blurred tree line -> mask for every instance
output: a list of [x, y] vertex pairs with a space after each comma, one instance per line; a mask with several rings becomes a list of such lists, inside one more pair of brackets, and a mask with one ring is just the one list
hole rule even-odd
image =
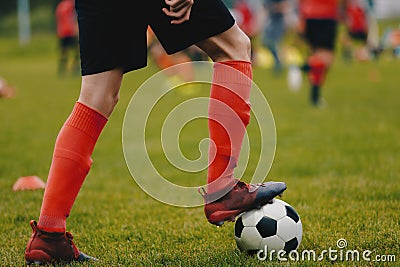
[[[30, 10], [30, 17], [32, 33], [47, 32], [55, 32], [55, 23], [54, 12], [56, 7], [60, 0], [29, 0]], [[0, 0], [0, 36], [13, 36], [17, 35], [18, 29], [17, 9], [18, 5], [18, 0]]]
[[[0, 19], [8, 15], [16, 14], [17, 10], [17, 8], [18, 0], [0, 0]], [[38, 8], [45, 7], [50, 7], [55, 8], [55, 7], [59, 1], [60, 0], [31, 0], [29, 1], [32, 12], [33, 11]]]

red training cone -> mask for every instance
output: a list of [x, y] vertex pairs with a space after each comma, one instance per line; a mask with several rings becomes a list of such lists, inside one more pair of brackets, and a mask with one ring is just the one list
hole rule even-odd
[[32, 190], [42, 189], [45, 188], [45, 184], [39, 177], [35, 176], [24, 176], [26, 177], [21, 177], [17, 180], [13, 186], [13, 191]]

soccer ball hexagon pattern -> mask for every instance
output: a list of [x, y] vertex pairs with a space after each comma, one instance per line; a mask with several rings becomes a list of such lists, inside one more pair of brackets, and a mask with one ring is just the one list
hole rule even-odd
[[283, 250], [287, 253], [298, 248], [302, 239], [302, 225], [300, 217], [293, 207], [281, 200], [274, 198], [271, 204], [267, 204], [259, 209], [255, 209], [241, 214], [237, 219], [235, 223], [235, 240], [239, 249], [250, 254], [255, 253], [266, 248], [270, 251], [274, 250], [276, 252]]

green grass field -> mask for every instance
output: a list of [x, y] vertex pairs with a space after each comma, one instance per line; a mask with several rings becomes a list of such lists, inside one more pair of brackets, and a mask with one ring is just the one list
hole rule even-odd
[[[233, 223], [217, 228], [207, 223], [201, 208], [177, 208], [160, 203], [145, 194], [135, 183], [129, 173], [124, 160], [121, 142], [123, 116], [130, 99], [137, 87], [157, 70], [153, 65], [125, 77], [119, 103], [102, 135], [93, 155], [94, 165], [78, 197], [68, 222], [68, 228], [74, 235], [77, 246], [83, 251], [100, 259], [98, 263], [77, 266], [298, 266], [398, 266], [400, 261], [400, 74], [400, 61], [392, 61], [385, 57], [378, 62], [344, 64], [339, 58], [330, 72], [323, 94], [328, 106], [322, 109], [311, 108], [308, 103], [308, 89], [305, 83], [298, 93], [287, 91], [285, 75], [275, 76], [268, 70], [255, 68], [255, 81], [267, 97], [275, 118], [278, 138], [275, 160], [267, 180], [284, 180], [288, 187], [283, 199], [294, 206], [301, 216], [304, 234], [299, 250], [314, 250], [318, 253], [325, 249], [336, 249], [336, 240], [344, 237], [348, 243], [347, 250], [372, 250], [371, 258], [377, 255], [395, 255], [397, 263], [331, 261], [327, 258], [321, 261], [281, 262], [261, 262], [255, 257], [248, 257], [238, 251], [233, 236]], [[25, 246], [30, 234], [29, 219], [38, 219], [43, 191], [13, 192], [12, 185], [19, 176], [36, 175], [46, 180], [56, 136], [79, 94], [80, 78], [71, 76], [57, 78], [57, 42], [52, 36], [43, 35], [34, 37], [31, 47], [19, 48], [15, 39], [0, 39], [0, 75], [17, 88], [17, 96], [12, 99], [0, 99], [0, 227], [1, 231], [0, 266], [22, 266]], [[185, 133], [196, 137], [192, 143], [187, 138], [182, 149], [188, 153], [197, 149], [199, 133], [207, 133], [204, 128], [188, 127]], [[173, 173], [179, 181], [184, 181], [189, 175], [175, 170], [155, 152], [153, 159], [167, 173]], [[205, 171], [189, 176], [198, 181], [205, 180]], [[158, 144], [160, 136], [151, 134], [148, 141]], [[175, 100], [188, 99], [187, 95], [176, 94]], [[249, 128], [250, 134], [258, 129], [252, 123]], [[207, 88], [198, 95], [208, 95]], [[160, 130], [155, 128], [149, 132]]]

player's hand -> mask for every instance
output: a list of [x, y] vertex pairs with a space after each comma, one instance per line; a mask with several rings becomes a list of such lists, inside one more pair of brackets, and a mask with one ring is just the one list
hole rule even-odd
[[189, 20], [192, 7], [194, 3], [194, 0], [165, 0], [165, 3], [170, 7], [168, 8], [163, 8], [162, 11], [168, 16], [174, 18], [171, 22], [171, 24], [181, 24], [184, 22]]

